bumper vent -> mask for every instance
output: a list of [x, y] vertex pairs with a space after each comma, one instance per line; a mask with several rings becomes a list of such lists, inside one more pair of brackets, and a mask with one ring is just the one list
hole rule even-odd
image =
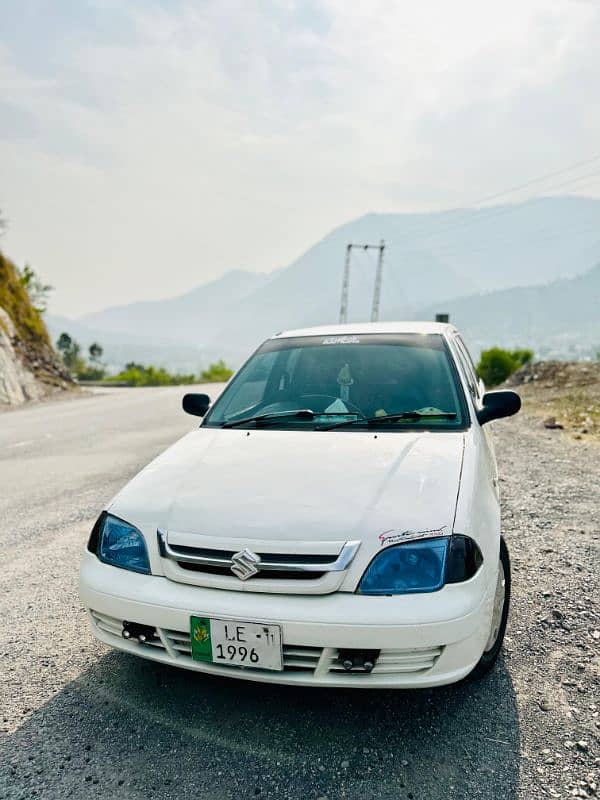
[[[345, 679], [348, 683], [359, 682], [369, 683], [371, 676], [420, 674], [434, 667], [443, 650], [442, 646], [407, 650], [397, 649], [382, 649], [373, 670], [369, 672], [357, 666], [349, 672], [342, 665], [339, 648], [321, 647], [283, 643], [283, 664], [285, 673], [301, 674], [306, 678], [313, 678], [315, 683], [327, 683], [327, 676]], [[191, 644], [189, 632], [155, 628], [157, 639], [140, 643], [125, 642], [122, 635], [123, 622], [95, 611], [90, 611], [91, 617], [100, 638], [117, 647], [151, 649], [162, 652], [160, 660], [174, 665], [200, 667], [191, 657]], [[250, 671], [237, 666], [221, 665], [202, 665], [203, 669], [221, 674], [246, 675]], [[250, 670], [255, 673], [262, 670]], [[148, 652], [148, 658], [153, 656]]]

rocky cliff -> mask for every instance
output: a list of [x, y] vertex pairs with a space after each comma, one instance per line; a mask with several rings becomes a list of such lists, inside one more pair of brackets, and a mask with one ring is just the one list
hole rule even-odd
[[14, 264], [0, 252], [0, 408], [19, 404], [31, 400], [36, 400], [53, 393], [73, 388], [73, 382], [51, 345], [42, 317], [33, 307], [20, 281]]

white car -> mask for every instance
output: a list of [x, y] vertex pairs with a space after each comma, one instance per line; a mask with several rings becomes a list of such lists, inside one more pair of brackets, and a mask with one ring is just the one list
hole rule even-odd
[[396, 322], [322, 327], [281, 333], [267, 340], [237, 373], [213, 405], [205, 394], [186, 394], [183, 409], [204, 418], [202, 424], [156, 458], [119, 492], [95, 523], [81, 566], [81, 594], [97, 637], [113, 647], [160, 662], [212, 674], [276, 683], [356, 687], [422, 687], [448, 684], [491, 668], [501, 648], [509, 606], [511, 564], [501, 533], [497, 469], [487, 421], [517, 413], [521, 399], [511, 391], [485, 392], [457, 330], [449, 324]]

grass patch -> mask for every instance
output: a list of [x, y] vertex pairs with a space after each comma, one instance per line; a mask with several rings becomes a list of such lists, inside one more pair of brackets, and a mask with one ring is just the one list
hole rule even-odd
[[50, 342], [44, 322], [39, 312], [35, 310], [29, 299], [26, 290], [21, 284], [16, 266], [0, 251], [0, 305], [8, 314], [12, 320], [18, 335], [25, 343], [41, 343], [50, 346]]

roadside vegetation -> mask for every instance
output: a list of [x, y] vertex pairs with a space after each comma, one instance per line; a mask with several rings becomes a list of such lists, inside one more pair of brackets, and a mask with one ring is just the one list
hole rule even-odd
[[63, 331], [57, 339], [56, 346], [67, 369], [79, 381], [97, 382], [109, 386], [113, 384], [124, 384], [132, 387], [179, 385], [214, 382], [226, 382], [234, 372], [220, 359], [198, 374], [171, 372], [162, 367], [134, 362], [128, 362], [117, 374], [109, 374], [103, 359], [104, 351], [102, 346], [96, 341], [88, 347], [87, 353], [83, 351], [79, 343], [67, 333]]
[[511, 351], [497, 347], [482, 351], [479, 362], [477, 366], [477, 372], [487, 387], [494, 387], [504, 382], [514, 373], [524, 365], [532, 361], [533, 355], [533, 351], [526, 349], [519, 349]]
[[149, 366], [133, 362], [129, 362], [122, 371], [106, 379], [107, 383], [113, 382], [122, 383], [132, 386], [158, 386], [192, 384], [198, 382], [198, 378], [195, 374], [173, 373], [169, 373], [165, 368], [148, 365]]
[[[39, 285], [33, 286], [33, 270], [27, 266], [22, 270], [0, 252], [0, 305], [11, 318], [17, 332], [23, 341], [33, 345], [40, 343], [46, 346], [50, 344], [42, 316], [45, 306], [45, 299], [51, 287], [46, 286], [39, 280]], [[45, 294], [40, 294], [37, 290], [41, 288], [45, 289]]]
[[549, 430], [564, 430], [577, 440], [600, 440], [600, 351], [595, 361], [533, 361], [533, 352], [526, 349], [508, 350], [495, 347], [482, 351], [477, 368], [478, 373], [488, 388], [503, 384], [516, 390], [521, 397], [524, 410], [539, 418], [540, 424]]
[[233, 373], [231, 369], [221, 360], [217, 361], [217, 362], [210, 364], [208, 368], [200, 373], [200, 382], [227, 382]]

